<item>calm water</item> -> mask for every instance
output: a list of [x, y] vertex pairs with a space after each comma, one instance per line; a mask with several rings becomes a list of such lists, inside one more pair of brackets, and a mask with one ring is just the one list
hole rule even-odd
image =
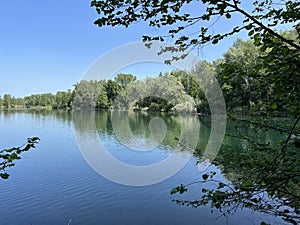
[[[11, 175], [8, 180], [0, 180], [0, 206], [1, 210], [0, 225], [63, 225], [116, 224], [129, 225], [200, 224], [206, 225], [221, 224], [258, 224], [263, 220], [271, 222], [271, 218], [259, 213], [255, 213], [246, 209], [239, 211], [234, 215], [227, 218], [218, 218], [218, 212], [211, 213], [210, 207], [191, 208], [177, 205], [171, 200], [177, 197], [169, 194], [171, 189], [180, 184], [187, 184], [200, 179], [202, 174], [212, 170], [220, 170], [212, 165], [202, 171], [204, 167], [196, 165], [197, 159], [193, 157], [173, 176], [161, 182], [145, 186], [130, 186], [110, 181], [99, 174], [85, 159], [89, 160], [81, 148], [87, 146], [84, 150], [89, 154], [94, 148], [90, 138], [98, 137], [105, 149], [115, 158], [130, 165], [144, 167], [158, 163], [173, 155], [177, 155], [186, 157], [192, 155], [187, 151], [178, 150], [178, 141], [182, 139], [181, 127], [195, 125], [194, 118], [186, 118], [184, 124], [175, 116], [162, 116], [166, 126], [157, 128], [158, 124], [153, 123], [158, 130], [167, 131], [163, 137], [161, 144], [157, 145], [150, 151], [142, 151], [126, 145], [120, 136], [115, 134], [119, 131], [114, 131], [115, 125], [111, 123], [111, 114], [104, 112], [95, 112], [92, 123], [89, 115], [82, 112], [75, 115], [67, 112], [47, 112], [1, 111], [0, 116], [0, 149], [23, 145], [28, 137], [38, 136], [42, 139], [36, 148], [22, 155], [22, 159], [18, 161], [14, 167], [7, 170]], [[132, 113], [128, 119], [133, 135], [137, 138], [135, 143], [126, 143], [136, 148], [153, 142], [143, 142], [150, 135], [149, 122], [155, 115]], [[200, 131], [199, 138], [190, 142], [199, 141], [198, 146], [205, 146], [210, 132], [200, 124]], [[186, 199], [195, 199], [201, 195], [200, 186], [192, 186], [184, 197]], [[127, 124], [121, 118], [116, 125], [125, 129]], [[161, 171], [153, 176], [162, 176], [165, 171]], [[133, 178], [128, 174], [129, 179], [124, 182], [131, 182]], [[120, 168], [110, 168], [113, 173]], [[225, 179], [219, 172], [218, 178]], [[282, 224], [278, 219], [275, 224]], [[156, 136], [155, 141], [162, 137]], [[127, 134], [122, 138], [127, 138]]]

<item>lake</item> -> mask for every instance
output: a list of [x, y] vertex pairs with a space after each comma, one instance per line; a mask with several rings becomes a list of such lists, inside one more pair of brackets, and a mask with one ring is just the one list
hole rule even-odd
[[216, 170], [218, 179], [226, 179], [219, 166], [211, 165], [207, 161], [197, 164], [200, 159], [195, 157], [192, 151], [194, 147], [205, 149], [211, 131], [193, 116], [180, 117], [175, 115], [161, 114], [137, 113], [85, 112], [14, 110], [16, 111], [0, 111], [0, 149], [20, 146], [26, 142], [26, 138], [37, 136], [41, 139], [36, 148], [22, 154], [22, 159], [16, 162], [15, 166], [7, 170], [11, 176], [6, 180], [0, 180], [1, 217], [0, 225], [38, 225], [119, 224], [127, 225], [201, 224], [210, 225], [229, 224], [236, 225], [259, 224], [262, 220], [279, 224], [286, 224], [280, 220], [248, 209], [238, 210], [233, 216], [221, 217], [219, 212], [211, 213], [210, 206], [195, 208], [178, 205], [171, 200], [179, 198], [196, 199], [200, 197], [202, 186], [192, 185], [184, 196], [170, 195], [171, 189], [181, 184], [187, 184], [201, 179], [203, 173]]

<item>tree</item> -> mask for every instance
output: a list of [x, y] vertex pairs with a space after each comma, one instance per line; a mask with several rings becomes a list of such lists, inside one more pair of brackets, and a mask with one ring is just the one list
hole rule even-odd
[[243, 41], [242, 39], [238, 39], [228, 51], [223, 54], [223, 58], [215, 63], [217, 74], [218, 80], [221, 86], [223, 93], [224, 97], [226, 101], [227, 110], [231, 111], [236, 110], [239, 106], [239, 110], [247, 110], [248, 114], [250, 111], [250, 107], [255, 103], [261, 102], [263, 97], [267, 94], [267, 89], [262, 87], [262, 85], [267, 86], [262, 80], [262, 73], [256, 70], [256, 66], [260, 63], [259, 61], [262, 54], [258, 47], [255, 46], [253, 40]]
[[12, 96], [9, 94], [4, 94], [3, 99], [3, 106], [6, 108], [10, 108], [12, 105]]
[[55, 103], [52, 104], [54, 108], [60, 108], [62, 109], [71, 108], [71, 104], [73, 95], [72, 91], [70, 89], [66, 92], [67, 91], [58, 91], [55, 96]]
[[83, 80], [79, 82], [81, 83], [76, 84], [75, 87], [75, 92], [73, 100], [73, 104], [75, 107], [82, 108], [95, 108], [96, 106], [96, 102], [99, 90], [97, 90], [96, 83], [98, 81], [89, 81]]
[[104, 80], [99, 82], [99, 88], [98, 86], [99, 91], [96, 104], [96, 108], [101, 109], [108, 109], [109, 105], [107, 93], [106, 88], [106, 80], [105, 82]]
[[115, 81], [111, 80], [108, 80], [106, 86], [106, 91], [108, 99], [109, 105], [112, 106], [115, 99], [119, 93], [120, 89], [120, 85]]
[[131, 83], [136, 80], [136, 76], [135, 76], [131, 74], [125, 74], [121, 73], [119, 74], [115, 77], [115, 81], [123, 88], [127, 85]]
[[115, 104], [128, 109], [136, 107], [141, 109], [146, 108], [151, 111], [162, 111], [167, 112], [171, 111], [186, 112], [193, 112], [195, 109], [195, 105], [192, 97], [185, 93], [183, 85], [180, 83], [179, 79], [174, 76], [167, 75], [160, 77], [147, 77], [144, 82], [140, 81], [132, 83], [133, 84], [127, 87], [116, 99]]

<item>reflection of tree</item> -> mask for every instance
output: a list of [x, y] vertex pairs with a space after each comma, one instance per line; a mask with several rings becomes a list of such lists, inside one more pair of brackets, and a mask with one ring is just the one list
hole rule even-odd
[[[170, 150], [180, 147], [180, 149], [187, 149], [192, 147], [192, 145], [196, 145], [198, 138], [199, 138], [193, 130], [200, 128], [195, 124], [199, 123], [198, 118], [194, 116], [181, 116], [176, 114], [158, 113], [141, 112], [115, 111], [111, 112], [105, 111], [73, 111], [74, 126], [76, 127], [76, 130], [82, 133], [97, 132], [102, 136], [112, 135], [116, 135], [114, 128], [112, 124], [112, 118], [116, 121], [119, 131], [126, 131], [129, 123], [130, 132], [137, 138], [141, 140], [144, 140], [150, 137], [151, 133], [149, 126], [151, 120], [158, 117], [165, 123], [167, 132], [160, 144], [160, 148], [167, 150]], [[198, 146], [204, 146], [207, 141], [204, 137], [198, 142]], [[187, 134], [194, 134], [196, 135], [184, 135]], [[126, 138], [128, 134], [124, 134]], [[113, 118], [111, 117], [113, 112]]]
[[122, 130], [126, 130], [126, 128], [128, 122], [131, 131], [135, 137], [142, 139], [146, 139], [150, 137], [151, 133], [149, 127], [150, 121], [154, 118], [158, 117], [162, 119], [166, 126], [167, 131], [165, 136], [160, 144], [161, 147], [166, 149], [175, 148], [179, 143], [181, 132], [183, 126], [193, 129], [195, 125], [195, 121], [193, 121], [192, 117], [183, 117], [183, 118], [178, 115], [174, 114], [170, 115], [171, 114], [156, 113], [134, 112], [125, 112], [119, 111], [114, 114], [117, 115], [117, 119], [118, 123], [117, 122], [118, 129]]
[[112, 126], [110, 122], [110, 112], [106, 111], [96, 111], [95, 114], [95, 123], [97, 130], [99, 130], [101, 134], [106, 134], [104, 133], [111, 134], [112, 134]]
[[[232, 121], [228, 126], [227, 135], [225, 139], [221, 150], [215, 162], [222, 170], [229, 182], [220, 181], [215, 178], [215, 173], [204, 174], [200, 183], [206, 183], [211, 182], [215, 183], [214, 189], [202, 189], [203, 194], [198, 200], [192, 201], [178, 200], [177, 203], [191, 205], [197, 207], [211, 203], [212, 207], [220, 210], [225, 214], [231, 213], [241, 207], [246, 207], [272, 215], [277, 216], [292, 224], [299, 224], [300, 220], [300, 178], [299, 174], [300, 168], [299, 131], [295, 132], [297, 120], [294, 124], [294, 130], [283, 133], [280, 131], [258, 126], [257, 123], [251, 124], [239, 121]], [[186, 187], [182, 185], [173, 189], [172, 193], [182, 193], [186, 191]], [[283, 124], [285, 119], [278, 119], [277, 124]], [[273, 118], [272, 122], [275, 127], [276, 123]]]
[[2, 115], [6, 116], [7, 117], [12, 116], [17, 113], [28, 114], [29, 114], [33, 117], [37, 117], [36, 118], [43, 116], [41, 117], [55, 117], [56, 119], [68, 122], [70, 122], [72, 118], [71, 111], [67, 110], [54, 110], [36, 109], [12, 109], [8, 110], [5, 110], [1, 111]]

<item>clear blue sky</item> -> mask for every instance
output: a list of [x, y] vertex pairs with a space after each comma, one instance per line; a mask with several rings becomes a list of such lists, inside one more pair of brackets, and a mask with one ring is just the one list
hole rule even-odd
[[[143, 34], [158, 34], [163, 31], [147, 27], [143, 22], [132, 26], [127, 29], [119, 27], [115, 28], [108, 27], [104, 28], [99, 28], [92, 23], [97, 17], [95, 10], [90, 7], [90, 0], [59, 0], [61, 1], [47, 0], [42, 1], [34, 0], [12, 0], [10, 1], [2, 1], [0, 8], [0, 27], [1, 31], [0, 40], [0, 95], [9, 93], [17, 97], [38, 93], [46, 93], [50, 92], [55, 93], [60, 90], [66, 90], [76, 83], [79, 82], [86, 70], [93, 61], [110, 50], [120, 45], [136, 41], [140, 41]], [[234, 36], [221, 42], [218, 46], [208, 46], [204, 48], [199, 57], [211, 61], [221, 57], [223, 52], [227, 50], [238, 36]], [[230, 29], [230, 23], [221, 23], [215, 25], [216, 29]], [[195, 14], [201, 8], [191, 7]], [[246, 38], [245, 32], [241, 37]]]

